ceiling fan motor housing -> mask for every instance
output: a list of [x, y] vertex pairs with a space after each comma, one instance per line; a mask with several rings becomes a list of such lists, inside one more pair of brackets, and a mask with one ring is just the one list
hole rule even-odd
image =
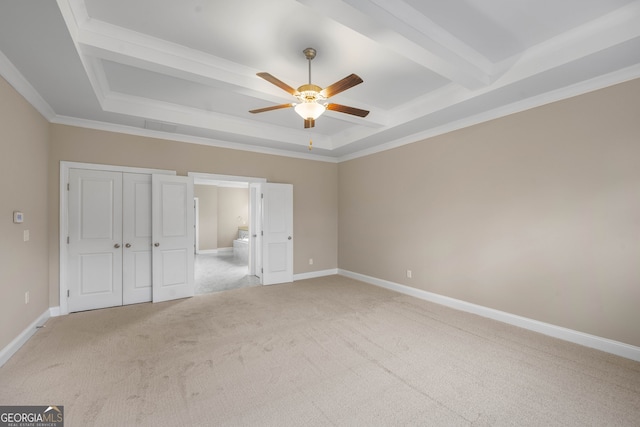
[[325, 99], [320, 93], [322, 90], [322, 88], [316, 85], [312, 84], [307, 84], [300, 86], [297, 90], [299, 94], [297, 97], [300, 101], [305, 102], [312, 102]]

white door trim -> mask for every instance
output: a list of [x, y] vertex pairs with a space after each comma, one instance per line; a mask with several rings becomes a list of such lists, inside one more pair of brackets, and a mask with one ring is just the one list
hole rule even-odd
[[67, 294], [68, 288], [67, 282], [68, 278], [67, 265], [68, 267], [67, 241], [68, 231], [68, 198], [67, 185], [69, 181], [69, 169], [83, 169], [135, 173], [176, 175], [176, 171], [140, 168], [121, 166], [85, 163], [65, 161], [60, 161], [60, 185], [59, 190], [60, 194], [59, 215], [59, 299], [60, 315], [68, 314]]
[[228, 175], [217, 174], [194, 172], [188, 172], [187, 176], [194, 177], [194, 184], [198, 184], [198, 179], [210, 180], [223, 181], [233, 182], [254, 183], [266, 183], [268, 179], [257, 177], [251, 177]]
[[199, 199], [198, 197], [194, 197], [194, 240], [195, 254], [200, 254], [199, 229]]

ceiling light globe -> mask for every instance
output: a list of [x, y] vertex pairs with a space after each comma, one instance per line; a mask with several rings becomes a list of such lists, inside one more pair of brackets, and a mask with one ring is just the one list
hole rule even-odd
[[325, 106], [316, 102], [304, 102], [296, 105], [294, 108], [297, 114], [298, 114], [304, 119], [311, 119], [315, 120], [326, 110]]

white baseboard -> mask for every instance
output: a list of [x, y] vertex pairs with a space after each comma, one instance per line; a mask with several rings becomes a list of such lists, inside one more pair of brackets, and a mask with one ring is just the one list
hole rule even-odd
[[50, 307], [49, 310], [50, 317], [57, 317], [61, 315], [60, 307], [58, 306], [54, 307]]
[[41, 326], [50, 318], [50, 309], [48, 309], [33, 322], [9, 344], [0, 351], [0, 367], [4, 365], [28, 340], [37, 330], [37, 327]]
[[342, 269], [338, 269], [338, 274], [404, 294], [463, 311], [475, 314], [550, 336], [613, 354], [640, 362], [640, 347], [633, 346], [628, 344], [596, 336], [554, 325], [527, 318], [437, 294], [396, 283], [368, 276]]
[[224, 248], [211, 249], [205, 250], [201, 250], [197, 251], [198, 256], [199, 255], [207, 255], [211, 254], [211, 255], [228, 253], [232, 253], [233, 251], [233, 247], [226, 247]]
[[327, 270], [317, 271], [305, 273], [294, 274], [294, 281], [309, 279], [328, 276], [333, 275], [337, 275], [338, 273], [338, 269], [331, 269]]
[[210, 249], [206, 250], [198, 250], [197, 253], [199, 255], [216, 254], [217, 254], [218, 250], [216, 249]]

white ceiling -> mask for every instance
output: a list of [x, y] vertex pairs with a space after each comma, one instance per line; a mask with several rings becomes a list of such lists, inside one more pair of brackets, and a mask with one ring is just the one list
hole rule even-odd
[[[0, 73], [52, 122], [147, 135], [205, 144], [332, 161], [343, 160], [386, 149], [638, 77], [640, 77], [640, 0], [219, 0], [0, 0]], [[266, 71], [295, 88], [308, 81], [308, 67], [302, 49], [313, 46], [318, 53], [312, 64], [312, 81], [323, 88], [354, 72], [365, 82], [333, 97], [330, 101], [372, 111], [365, 119], [327, 110], [312, 129], [303, 129], [303, 120], [290, 108], [253, 115], [248, 110], [295, 101], [289, 94], [255, 75]], [[311, 138], [314, 150], [307, 149]]]

